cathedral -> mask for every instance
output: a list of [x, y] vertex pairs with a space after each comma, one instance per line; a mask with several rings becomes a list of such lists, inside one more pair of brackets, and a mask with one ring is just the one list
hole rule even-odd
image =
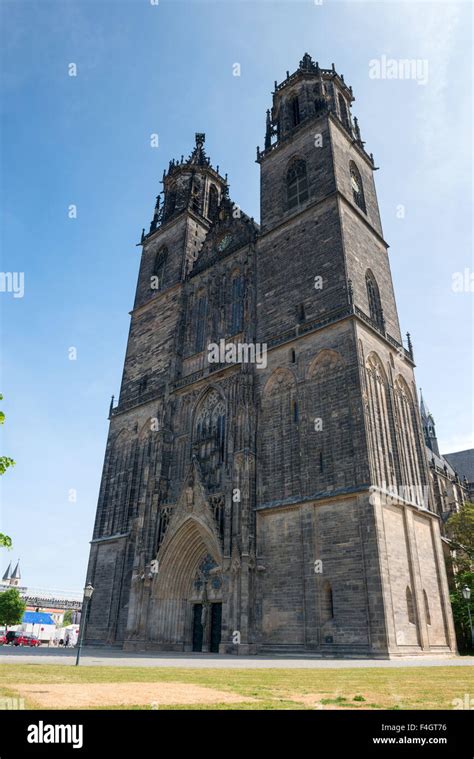
[[366, 150], [357, 119], [352, 116], [353, 91], [334, 68], [322, 68], [305, 53], [296, 71], [274, 85], [272, 107], [267, 111], [264, 147], [256, 149], [261, 179], [260, 226], [231, 200], [227, 180], [206, 154], [205, 135], [197, 132], [190, 156], [169, 162], [148, 231], [142, 230], [140, 266], [118, 403], [110, 407], [110, 423], [87, 577], [94, 587], [85, 629], [85, 643], [143, 650], [236, 654], [283, 653], [382, 658], [452, 653], [455, 643], [438, 517], [435, 509], [415, 385], [413, 343], [403, 344], [374, 182], [375, 160]]

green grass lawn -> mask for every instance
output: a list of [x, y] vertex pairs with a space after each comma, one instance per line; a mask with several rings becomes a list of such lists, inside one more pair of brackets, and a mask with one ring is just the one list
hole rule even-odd
[[[144, 667], [82, 667], [35, 664], [1, 664], [0, 669], [0, 696], [19, 696], [15, 686], [20, 683], [47, 685], [71, 683], [81, 684], [96, 683], [108, 683], [113, 691], [113, 683], [185, 683], [207, 687], [241, 695], [244, 699], [240, 704], [190, 705], [160, 705], [160, 709], [172, 708], [185, 709], [217, 708], [224, 709], [319, 709], [323, 708], [364, 709], [453, 709], [452, 700], [474, 692], [474, 669], [470, 667], [401, 667], [394, 669], [222, 669], [203, 669]], [[26, 697], [24, 705], [28, 708], [38, 708], [38, 704]], [[109, 708], [152, 708], [145, 705]], [[257, 700], [244, 702], [246, 697]]]
[[[84, 667], [26, 664], [2, 665], [0, 667], [0, 696], [18, 696], [15, 685], [21, 683], [46, 685], [72, 683], [80, 684], [97, 683], [108, 683], [112, 692], [115, 683], [183, 683], [203, 686], [241, 695], [244, 699], [240, 704], [192, 705], [165, 705], [158, 708], [199, 709], [305, 709], [338, 708], [363, 709], [453, 709], [452, 700], [474, 692], [474, 669], [470, 667], [430, 667], [347, 669], [210, 669], [83, 666]], [[35, 703], [25, 699], [26, 708], [35, 708]], [[147, 705], [109, 708], [152, 708]], [[254, 702], [244, 701], [249, 697], [258, 701]]]

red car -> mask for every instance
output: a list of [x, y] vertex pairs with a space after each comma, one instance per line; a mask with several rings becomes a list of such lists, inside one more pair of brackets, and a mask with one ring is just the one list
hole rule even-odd
[[41, 645], [40, 641], [37, 637], [30, 634], [22, 633], [17, 633], [13, 642], [13, 646], [24, 646], [37, 647]]
[[5, 634], [0, 634], [0, 645], [8, 644], [7, 643], [7, 639]]

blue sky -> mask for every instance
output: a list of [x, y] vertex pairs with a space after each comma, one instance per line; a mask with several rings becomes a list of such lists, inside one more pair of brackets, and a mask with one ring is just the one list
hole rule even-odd
[[[388, 241], [402, 332], [411, 331], [417, 365], [417, 381], [435, 418], [442, 452], [460, 450], [472, 446], [472, 292], [452, 292], [452, 273], [472, 269], [471, 98], [471, 3], [359, 2], [213, 2], [162, 0], [155, 6], [147, 0], [90, 2], [2, 0], [1, 67], [2, 271], [25, 272], [24, 298], [0, 292], [3, 324], [1, 389], [6, 420], [0, 451], [14, 457], [18, 465], [4, 476], [0, 529], [14, 537], [14, 552], [0, 551], [0, 568], [20, 556], [24, 583], [31, 586], [79, 590], [83, 587], [107, 432], [110, 395], [118, 393], [139, 261], [140, 228], [149, 224], [162, 173], [170, 158], [191, 152], [195, 131], [205, 131], [208, 154], [229, 176], [231, 196], [249, 215], [259, 218], [259, 178], [254, 148], [263, 145], [265, 110], [270, 106], [273, 83], [295, 69], [305, 50], [325, 68], [333, 62], [353, 89], [362, 136], [380, 168], [376, 180], [385, 237]], [[370, 79], [368, 62], [381, 56], [428, 60], [429, 81]], [[150, 134], [159, 134], [159, 148], [150, 147]], [[77, 205], [77, 219], [67, 218], [70, 204]], [[77, 64], [77, 77], [68, 76], [69, 63]], [[235, 62], [241, 65], [241, 77], [232, 76]], [[405, 206], [405, 218], [396, 218], [398, 205]], [[70, 347], [77, 349], [77, 360], [68, 360]], [[76, 503], [68, 501], [70, 490], [78, 491]]]

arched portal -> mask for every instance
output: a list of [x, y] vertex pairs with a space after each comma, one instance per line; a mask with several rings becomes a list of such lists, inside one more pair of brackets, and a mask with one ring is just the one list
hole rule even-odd
[[150, 640], [169, 650], [204, 651], [218, 651], [220, 640], [222, 600], [221, 552], [217, 538], [204, 522], [193, 514], [183, 521], [163, 547], [159, 555], [158, 572], [152, 586], [148, 631]]

